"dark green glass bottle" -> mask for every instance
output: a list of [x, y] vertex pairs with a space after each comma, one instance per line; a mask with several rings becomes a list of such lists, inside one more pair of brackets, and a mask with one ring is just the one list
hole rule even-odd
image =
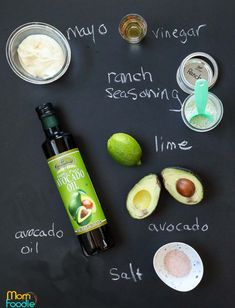
[[104, 251], [110, 248], [113, 244], [112, 240], [108, 231], [107, 222], [87, 171], [79, 151], [73, 139], [72, 135], [64, 132], [61, 128], [53, 106], [50, 102], [49, 103], [36, 107], [36, 111], [42, 123], [43, 128], [46, 135], [46, 139], [42, 146], [43, 150], [48, 161], [48, 164], [60, 194], [74, 230], [80, 242], [85, 255], [93, 255], [100, 251]]

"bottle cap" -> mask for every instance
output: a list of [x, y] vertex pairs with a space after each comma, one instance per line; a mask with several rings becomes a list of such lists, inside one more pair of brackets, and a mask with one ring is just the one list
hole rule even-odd
[[183, 91], [187, 93], [192, 94], [193, 93], [196, 80], [200, 79], [204, 79], [208, 81], [208, 87], [209, 89], [214, 85], [217, 80], [218, 76], [218, 67], [216, 61], [209, 54], [202, 52], [194, 52], [186, 57], [181, 63], [177, 71], [176, 77], [178, 84]]
[[59, 123], [57, 118], [55, 114], [55, 110], [53, 104], [49, 102], [39, 106], [35, 109], [38, 115], [38, 116], [42, 123], [43, 128], [45, 129], [49, 129], [58, 125]]
[[39, 119], [50, 116], [55, 114], [55, 110], [53, 104], [49, 102], [41, 105], [40, 105], [35, 109], [39, 117]]

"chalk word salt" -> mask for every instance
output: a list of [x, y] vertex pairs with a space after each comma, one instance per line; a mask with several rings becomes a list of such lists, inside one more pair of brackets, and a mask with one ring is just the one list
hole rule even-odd
[[73, 27], [69, 27], [66, 32], [68, 40], [71, 40], [71, 38], [76, 38], [91, 37], [94, 44], [96, 43], [96, 39], [97, 35], [102, 36], [106, 35], [108, 31], [107, 26], [106, 28], [105, 24], [100, 24], [97, 28], [96, 26], [92, 24], [92, 25], [84, 27], [79, 28], [77, 25]]
[[155, 30], [152, 30], [152, 32], [155, 38], [158, 39], [175, 39], [180, 41], [180, 43], [184, 44], [189, 41], [188, 40], [189, 37], [193, 37], [197, 38], [201, 35], [200, 31], [208, 25], [205, 24], [203, 24], [196, 27], [192, 27], [186, 30], [184, 29], [178, 29], [176, 28], [172, 30], [166, 29], [164, 27], [160, 27]]
[[195, 217], [195, 223], [193, 224], [188, 224], [181, 222], [180, 222], [176, 224], [168, 223], [166, 222], [158, 224], [153, 223], [149, 224], [148, 229], [149, 231], [154, 232], [170, 232], [177, 231], [175, 232], [190, 231], [195, 232], [200, 231], [204, 232], [208, 231], [209, 227], [208, 224], [205, 224], [201, 225], [200, 226], [198, 217]]
[[161, 152], [168, 151], [179, 150], [188, 151], [192, 149], [192, 147], [193, 146], [189, 145], [189, 142], [185, 140], [178, 142], [174, 140], [174, 141], [163, 140], [165, 139], [161, 136], [160, 137], [156, 136], [155, 137], [155, 148], [156, 152]]
[[117, 281], [121, 279], [128, 280], [130, 280], [136, 283], [137, 282], [142, 280], [143, 273], [141, 273], [139, 268], [135, 269], [134, 268], [132, 264], [133, 263], [129, 263], [129, 265], [128, 272], [126, 272], [118, 271], [120, 270], [116, 267], [111, 268], [109, 272], [112, 281]]

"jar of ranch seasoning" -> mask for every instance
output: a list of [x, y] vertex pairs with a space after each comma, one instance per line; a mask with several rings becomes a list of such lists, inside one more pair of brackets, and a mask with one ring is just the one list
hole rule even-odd
[[186, 57], [181, 63], [177, 71], [176, 77], [178, 84], [183, 91], [189, 94], [193, 93], [196, 80], [200, 79], [204, 79], [208, 81], [208, 89], [212, 88], [217, 80], [218, 76], [218, 67], [216, 61], [209, 54], [202, 52], [194, 52]]
[[208, 100], [206, 106], [206, 112], [211, 115], [211, 119], [206, 118], [202, 116], [198, 116], [191, 120], [193, 114], [195, 114], [197, 110], [195, 98], [194, 93], [195, 84], [197, 80], [201, 79], [205, 79], [208, 84], [208, 89], [212, 88], [216, 82], [218, 78], [218, 66], [216, 62], [213, 57], [206, 53], [202, 52], [194, 52], [184, 58], [179, 67], [177, 71], [176, 77], [179, 87], [186, 93], [190, 94], [184, 101], [181, 110], [181, 115], [184, 123], [192, 130], [199, 132], [207, 132], [215, 128], [219, 124], [222, 119], [223, 115], [223, 105], [220, 99], [214, 94], [210, 92], [208, 94]]

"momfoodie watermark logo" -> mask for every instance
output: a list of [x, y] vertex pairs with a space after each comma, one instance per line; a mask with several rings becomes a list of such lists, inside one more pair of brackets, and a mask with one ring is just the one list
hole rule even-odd
[[18, 293], [14, 290], [10, 291], [7, 291], [6, 296], [6, 308], [35, 308], [38, 300], [36, 295], [32, 292], [22, 293]]

